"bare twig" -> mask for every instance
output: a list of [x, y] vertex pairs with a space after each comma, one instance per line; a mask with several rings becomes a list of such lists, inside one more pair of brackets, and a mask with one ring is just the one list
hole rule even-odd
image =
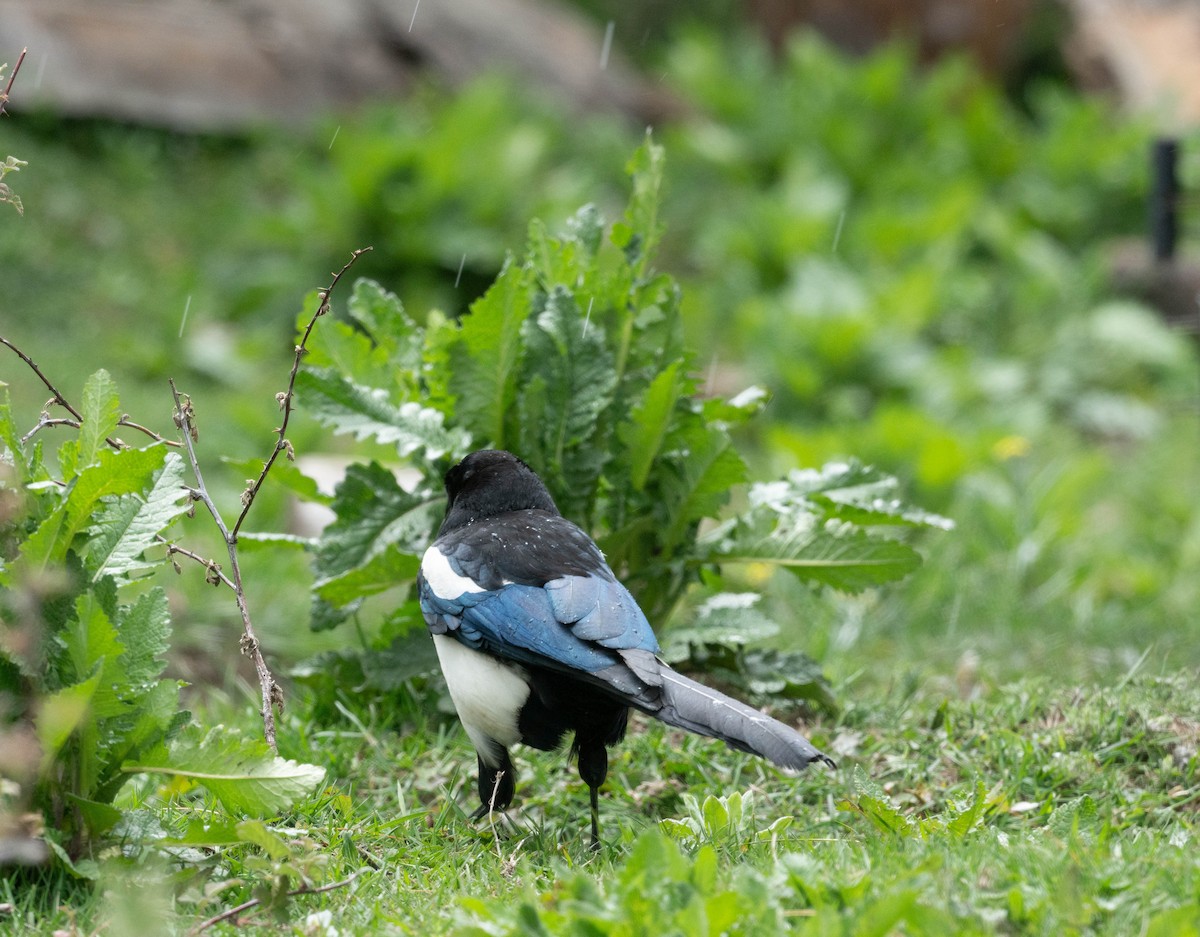
[[26, 433], [19, 439], [22, 445], [26, 444], [35, 435], [42, 429], [58, 426], [67, 426], [76, 429], [80, 428], [80, 421], [70, 418], [50, 418], [47, 412], [43, 411], [39, 418], [38, 422]]
[[[227, 526], [206, 488], [194, 445], [198, 434], [195, 427], [195, 414], [190, 399], [178, 391], [173, 379], [169, 379], [175, 407], [175, 419], [182, 432], [182, 439], [196, 482], [196, 487], [187, 489], [193, 500], [203, 503], [213, 519], [226, 545], [235, 600], [243, 623], [243, 634], [240, 644], [243, 653], [251, 657], [258, 677], [262, 694], [262, 714], [265, 740], [273, 750], [277, 750], [275, 723], [276, 708], [282, 706], [282, 693], [263, 657], [251, 620], [239, 564], [236, 537]], [[220, 575], [214, 563], [209, 569], [209, 576]]]
[[0, 93], [0, 115], [4, 114], [4, 108], [9, 99], [10, 93], [17, 74], [27, 54], [27, 48], [23, 48], [13, 69], [3, 93]]
[[[43, 372], [33, 359], [11, 341], [0, 335], [0, 343], [12, 350], [30, 368], [52, 395], [39, 418], [38, 423], [27, 433], [20, 440], [24, 444], [42, 429], [57, 426], [66, 426], [79, 429], [83, 420], [82, 415], [65, 397]], [[181, 445], [176, 441], [167, 439], [147, 427], [132, 421], [127, 413], [118, 420], [118, 426], [124, 426], [141, 432], [158, 442], [174, 447]], [[70, 418], [51, 418], [48, 411], [51, 406], [60, 406], [70, 414]], [[127, 448], [126, 444], [114, 437], [106, 437], [106, 443], [112, 448], [117, 450]]]
[[363, 253], [371, 251], [371, 246], [353, 251], [350, 260], [336, 273], [328, 286], [320, 291], [318, 307], [309, 321], [299, 342], [294, 348], [294, 357], [287, 390], [276, 396], [283, 414], [281, 424], [276, 431], [278, 441], [256, 480], [250, 481], [244, 494], [242, 510], [233, 527], [232, 534], [236, 538], [262, 484], [282, 450], [287, 452], [289, 461], [294, 458], [294, 452], [285, 435], [293, 408], [294, 386], [301, 362], [306, 350], [307, 342], [318, 319], [329, 311], [330, 296], [342, 277]]
[[177, 448], [182, 447], [179, 441], [167, 438], [147, 427], [131, 420], [128, 414], [123, 414], [118, 421], [117, 425], [135, 430], [141, 432], [155, 441], [170, 447]]
[[58, 405], [63, 407], [77, 421], [82, 422], [82, 416], [62, 395], [30, 357], [8, 339], [0, 335], [0, 343], [9, 348], [23, 360], [53, 395], [47, 406]]
[[[212, 926], [237, 916], [260, 905], [264, 899], [254, 898], [232, 908], [226, 910], [194, 926], [188, 933], [189, 937], [193, 937]], [[360, 869], [352, 875], [338, 882], [314, 888], [306, 884], [294, 890], [287, 892], [287, 897], [292, 897], [308, 894], [320, 894], [351, 885], [364, 871]]]
[[275, 716], [283, 707], [282, 690], [268, 668], [252, 624], [241, 574], [237, 548], [238, 534], [258, 491], [281, 451], [286, 451], [291, 459], [293, 450], [285, 435], [291, 413], [295, 381], [306, 346], [317, 319], [328, 312], [331, 292], [360, 255], [371, 249], [366, 248], [353, 251], [351, 258], [319, 294], [320, 301], [296, 348], [287, 391], [276, 396], [284, 413], [281, 425], [276, 431], [276, 444], [257, 479], [251, 480], [242, 497], [242, 509], [233, 527], [227, 526], [206, 487], [195, 450], [198, 434], [194, 410], [190, 397], [179, 392], [173, 379], [169, 380], [174, 402], [174, 419], [182, 434], [182, 440], [197, 486], [188, 490], [193, 500], [202, 502], [212, 517], [226, 545], [229, 561], [229, 576], [225, 576], [214, 562], [207, 560], [208, 579], [215, 584], [228, 581], [232, 586], [243, 626], [243, 633], [240, 643], [241, 651], [252, 659], [260, 683], [265, 740], [273, 750], [277, 750]]
[[171, 561], [177, 573], [182, 573], [181, 569], [173, 558], [175, 554], [181, 555], [198, 563], [206, 569], [206, 577], [209, 582], [215, 585], [225, 585], [232, 589], [236, 588], [233, 581], [223, 574], [219, 565], [213, 560], [202, 556], [192, 551], [177, 545], [161, 535], [156, 535], [156, 541], [165, 545], [167, 549], [166, 558]]

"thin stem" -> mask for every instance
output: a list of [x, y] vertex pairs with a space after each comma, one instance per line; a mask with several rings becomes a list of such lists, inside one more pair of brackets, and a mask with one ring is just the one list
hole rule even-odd
[[10, 76], [4, 91], [0, 96], [0, 114], [4, 114], [4, 108], [8, 101], [13, 84], [27, 53], [27, 48], [23, 48], [21, 52]]
[[170, 447], [177, 448], [181, 447], [181, 443], [177, 440], [169, 439], [159, 434], [146, 426], [137, 423], [131, 420], [128, 414], [124, 414], [119, 420], [117, 425], [129, 428], [140, 432], [146, 435], [155, 441]]
[[343, 276], [360, 256], [372, 248], [353, 250], [350, 260], [335, 274], [329, 285], [320, 291], [318, 307], [309, 321], [295, 350], [287, 391], [277, 395], [284, 416], [276, 433], [276, 443], [260, 474], [243, 493], [241, 512], [232, 528], [226, 524], [207, 489], [195, 450], [198, 436], [191, 399], [178, 391], [173, 379], [169, 380], [174, 402], [174, 420], [181, 431], [182, 439], [197, 487], [188, 489], [193, 499], [202, 503], [211, 515], [226, 546], [229, 562], [229, 576], [225, 577], [211, 560], [206, 564], [211, 578], [231, 583], [243, 627], [243, 634], [240, 643], [241, 651], [252, 659], [260, 684], [265, 741], [277, 751], [275, 716], [283, 707], [282, 690], [268, 668], [252, 623], [241, 572], [237, 547], [238, 535], [261, 486], [282, 450], [292, 457], [292, 448], [285, 435], [293, 408], [292, 404], [295, 382], [306, 347], [317, 320], [329, 311], [331, 294]]
[[51, 428], [55, 426], [67, 426], [76, 429], [80, 429], [80, 422], [72, 418], [50, 418], [44, 414], [39, 419], [38, 423], [19, 439], [22, 446], [30, 441], [29, 440], [41, 430], [45, 428]]
[[[220, 566], [214, 560], [206, 558], [188, 549], [181, 547], [160, 534], [155, 536], [155, 540], [167, 547], [166, 559], [170, 559], [176, 554], [181, 555], [198, 563], [206, 569], [206, 578], [215, 585], [220, 584], [226, 585], [231, 589], [235, 589], [234, 583], [221, 570]], [[181, 571], [176, 563], [176, 572]]]
[[0, 343], [9, 348], [25, 362], [51, 393], [53, 397], [48, 405], [59, 405], [65, 409], [78, 421], [82, 422], [82, 416], [63, 396], [49, 379], [45, 375], [31, 358], [9, 340], [0, 335]]
[[276, 444], [259, 475], [247, 488], [243, 497], [243, 508], [232, 529], [234, 539], [238, 535], [262, 484], [282, 451], [288, 452], [289, 459], [293, 458], [293, 452], [285, 436], [293, 409], [294, 387], [302, 359], [306, 351], [306, 346], [317, 320], [328, 312], [331, 294], [343, 276], [353, 265], [362, 254], [371, 251], [371, 246], [353, 251], [350, 260], [335, 274], [329, 285], [320, 291], [318, 307], [308, 322], [299, 343], [295, 345], [294, 356], [287, 391], [277, 396], [283, 414], [281, 425], [276, 429], [277, 439]]
[[[44, 412], [34, 428], [20, 438], [20, 442], [27, 443], [39, 432], [53, 426], [69, 426], [77, 430], [83, 423], [83, 416], [48, 378], [37, 365], [37, 362], [0, 334], [0, 344], [8, 348], [33, 371], [52, 396], [45, 407], [60, 407], [70, 413], [73, 419], [57, 418], [52, 419], [48, 413]], [[144, 433], [159, 443], [165, 443], [170, 446], [179, 446], [173, 439], [165, 439], [152, 430], [134, 422], [125, 414], [115, 424], [119, 426], [126, 426]], [[125, 449], [128, 447], [121, 440], [108, 436], [104, 440], [112, 449]]]
[[195, 451], [194, 442], [197, 435], [194, 420], [195, 415], [189, 398], [179, 392], [173, 379], [168, 379], [175, 405], [175, 419], [182, 432], [182, 439], [197, 486], [188, 490], [193, 500], [202, 502], [212, 517], [225, 543], [230, 562], [230, 577], [243, 627], [243, 636], [240, 642], [242, 652], [252, 659], [259, 681], [262, 697], [262, 714], [265, 740], [272, 749], [277, 751], [275, 712], [277, 707], [282, 707], [282, 693], [264, 659], [251, 621], [238, 561], [236, 538], [230, 531], [207, 490]]
[[[190, 937], [199, 933], [214, 925], [233, 918], [244, 912], [260, 905], [263, 899], [255, 898], [220, 913], [194, 926], [188, 933]], [[320, 894], [350, 885], [361, 875], [363, 870], [359, 870], [349, 877], [341, 881], [314, 888], [306, 884], [294, 890], [287, 892], [287, 897], [292, 897], [308, 894]]]

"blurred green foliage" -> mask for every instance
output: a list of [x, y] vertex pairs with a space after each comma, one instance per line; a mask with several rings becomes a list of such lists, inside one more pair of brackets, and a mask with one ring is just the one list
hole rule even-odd
[[[751, 576], [748, 587], [767, 590], [767, 611], [804, 619], [808, 649], [821, 655], [928, 634], [945, 652], [996, 639], [1017, 667], [1031, 638], [1106, 667], [1132, 662], [1148, 644], [1198, 657], [1188, 626], [1197, 562], [1196, 349], [1147, 310], [1113, 294], [1106, 275], [1105, 239], [1141, 232], [1147, 128], [1059, 87], [1029, 88], [1021, 110], [959, 59], [920, 72], [903, 46], [852, 62], [811, 37], [798, 36], [778, 62], [750, 40], [692, 30], [667, 43], [655, 68], [694, 113], [655, 132], [669, 154], [658, 265], [681, 281], [683, 328], [706, 393], [725, 394], [758, 382], [774, 394], [761, 422], [739, 430], [758, 477], [853, 455], [902, 477], [916, 499], [960, 521], [960, 533], [930, 546], [932, 561], [891, 597], [826, 602]], [[201, 405], [207, 444], [231, 460], [209, 483], [236, 498], [250, 462], [269, 449], [276, 387], [290, 357], [296, 297], [357, 246], [375, 245], [355, 270], [404, 296], [409, 310], [437, 309], [454, 320], [481, 294], [535, 216], [556, 231], [583, 201], [612, 218], [624, 202], [621, 166], [642, 132], [609, 118], [569, 116], [531, 94], [490, 78], [452, 98], [431, 87], [408, 100], [331, 118], [298, 139], [264, 131], [234, 139], [191, 137], [89, 121], [64, 126], [46, 114], [5, 121], [5, 146], [29, 161], [21, 176], [26, 217], [10, 215], [0, 231], [3, 327], [77, 395], [82, 376], [102, 363], [118, 373], [132, 417], [160, 426], [169, 411], [164, 377], [185, 380]], [[288, 581], [306, 575], [302, 558], [274, 559], [263, 553], [247, 559], [268, 571], [264, 641], [285, 637], [298, 655], [316, 647], [312, 635], [292, 640], [302, 608]], [[301, 455], [343, 446], [303, 413], [290, 437]], [[16, 410], [33, 423], [41, 393], [5, 368]], [[278, 487], [263, 494], [283, 524], [286, 499]], [[1088, 633], [1104, 651], [1082, 653], [1075, 638]]]

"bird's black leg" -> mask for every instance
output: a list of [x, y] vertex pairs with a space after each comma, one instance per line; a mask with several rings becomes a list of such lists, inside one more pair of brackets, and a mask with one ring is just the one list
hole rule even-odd
[[493, 766], [486, 763], [481, 756], [477, 758], [479, 771], [478, 780], [478, 791], [481, 805], [471, 815], [471, 820], [477, 820], [494, 811], [504, 811], [511, 805], [515, 792], [515, 772], [507, 752], [504, 752], [500, 764]]
[[600, 849], [599, 828], [598, 787], [589, 787], [591, 815], [591, 848], [598, 851]]
[[578, 755], [578, 767], [581, 778], [589, 787], [591, 815], [591, 848], [597, 851], [600, 847], [598, 794], [607, 774], [607, 752], [603, 743], [598, 742], [589, 744], [580, 744]]

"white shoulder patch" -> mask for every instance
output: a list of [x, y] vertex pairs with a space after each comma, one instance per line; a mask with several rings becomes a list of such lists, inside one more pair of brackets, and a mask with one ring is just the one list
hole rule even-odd
[[453, 600], [466, 593], [476, 593], [486, 591], [483, 587], [469, 578], [459, 575], [452, 569], [446, 556], [433, 546], [426, 550], [421, 562], [421, 571], [432, 592], [440, 599]]

